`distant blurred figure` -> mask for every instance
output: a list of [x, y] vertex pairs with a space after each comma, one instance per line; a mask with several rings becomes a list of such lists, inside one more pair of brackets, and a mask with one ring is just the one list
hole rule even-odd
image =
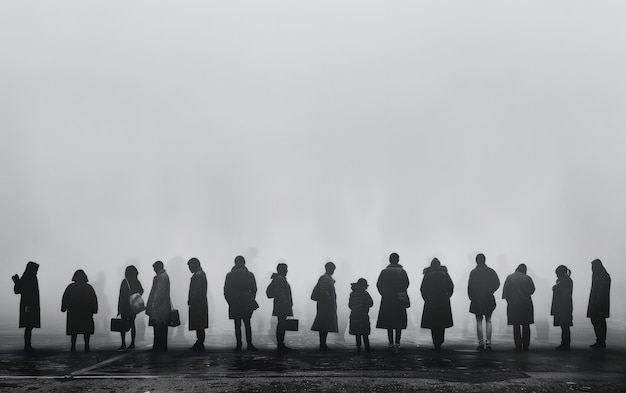
[[97, 313], [98, 307], [97, 296], [92, 286], [88, 282], [88, 278], [84, 271], [79, 269], [74, 274], [72, 279], [73, 283], [68, 286], [63, 294], [61, 312], [67, 312], [67, 321], [66, 334], [71, 336], [71, 352], [75, 352], [76, 348], [77, 334], [84, 334], [85, 352], [90, 352], [90, 335], [94, 333], [94, 324], [93, 315]]
[[527, 268], [525, 264], [520, 264], [513, 274], [509, 275], [506, 279], [503, 288], [503, 293], [502, 298], [506, 300], [508, 304], [507, 309], [508, 325], [513, 325], [515, 348], [518, 351], [528, 351], [530, 340], [530, 324], [534, 324], [534, 310], [531, 295], [535, 292], [535, 287], [532, 279], [526, 274]]
[[311, 330], [319, 332], [319, 338], [320, 342], [319, 351], [329, 351], [330, 349], [326, 344], [328, 332], [338, 332], [337, 305], [335, 287], [335, 281], [332, 276], [337, 266], [332, 262], [325, 263], [325, 273], [318, 280], [313, 292], [312, 299], [317, 302], [317, 312]]
[[425, 301], [423, 311], [421, 323], [421, 327], [430, 329], [435, 350], [439, 350], [444, 341], [445, 329], [453, 326], [453, 322], [450, 301], [454, 289], [454, 285], [449, 275], [445, 266], [441, 266], [440, 261], [435, 257], [431, 263], [430, 267], [424, 269], [423, 273], [424, 275], [420, 289], [422, 297]]
[[[125, 277], [121, 282], [118, 301], [118, 314], [131, 325], [131, 342], [127, 349], [135, 349], [136, 328], [135, 324], [136, 314], [131, 308], [130, 299], [131, 295], [137, 293], [141, 296], [144, 292], [144, 289], [138, 279], [138, 269], [133, 265], [128, 265], [125, 270]], [[121, 346], [119, 350], [126, 349], [126, 333], [121, 331]]]
[[370, 295], [367, 291], [368, 285], [367, 281], [363, 278], [359, 278], [356, 283], [351, 284], [352, 291], [349, 297], [349, 307], [351, 311], [349, 318], [350, 325], [348, 334], [355, 335], [356, 340], [357, 352], [361, 352], [362, 341], [366, 352], [371, 351], [369, 340], [369, 336], [371, 332], [369, 313], [369, 309], [373, 306], [373, 301]]
[[166, 272], [162, 261], [157, 261], [153, 264], [153, 268], [156, 274], [153, 280], [153, 284], [148, 299], [146, 307], [146, 313], [149, 317], [149, 325], [154, 327], [154, 342], [151, 351], [156, 352], [162, 352], [167, 351], [167, 341], [169, 317], [169, 313], [172, 309], [170, 294], [170, 282], [168, 274]]
[[611, 280], [610, 276], [598, 258], [591, 262], [592, 268], [592, 282], [588, 306], [587, 315], [593, 324], [596, 337], [596, 342], [589, 347], [596, 349], [602, 349], [606, 348], [607, 325], [606, 320], [610, 315], [610, 292]]
[[[389, 255], [390, 264], [384, 269], [380, 273], [377, 283], [377, 288], [382, 297], [379, 312], [376, 328], [387, 329], [388, 337], [388, 345], [390, 349], [398, 350], [400, 348], [401, 334], [401, 330], [407, 328], [407, 314], [406, 309], [410, 307], [410, 303], [407, 292], [409, 281], [407, 273], [399, 263], [399, 256], [396, 252]], [[394, 329], [395, 331], [395, 341], [394, 338]]]
[[[470, 313], [475, 314], [477, 326], [477, 336], [479, 343], [477, 350], [482, 351], [491, 351], [492, 323], [491, 319], [492, 314], [496, 307], [496, 303], [494, 295], [495, 291], [499, 288], [500, 284], [499, 278], [495, 271], [487, 266], [484, 255], [481, 253], [476, 256], [476, 262], [477, 266], [471, 271], [468, 283], [468, 294], [470, 301]], [[483, 328], [482, 324], [484, 316], [486, 328], [486, 339], [483, 341]]]
[[554, 326], [560, 326], [561, 330], [561, 344], [554, 349], [564, 351], [570, 351], [571, 336], [570, 327], [573, 326], [573, 303], [572, 299], [573, 287], [573, 283], [570, 277], [571, 272], [565, 265], [559, 265], [555, 271], [557, 278], [556, 284], [552, 287], [553, 295], [550, 315], [554, 315]]
[[256, 280], [254, 274], [247, 269], [245, 265], [246, 262], [244, 256], [237, 256], [234, 261], [235, 266], [231, 270], [226, 276], [224, 288], [224, 295], [229, 307], [229, 319], [234, 320], [236, 343], [235, 351], [242, 351], [242, 335], [241, 330], [242, 320], [245, 327], [245, 331], [248, 351], [257, 351], [257, 348], [253, 345], [252, 338], [251, 324], [250, 320], [253, 313], [259, 306], [255, 299], [257, 290]]
[[268, 286], [266, 290], [266, 294], [268, 298], [273, 298], [273, 316], [277, 316], [278, 321], [276, 331], [277, 345], [277, 349], [280, 353], [292, 350], [284, 344], [285, 336], [285, 322], [288, 316], [293, 316], [293, 312], [292, 308], [293, 304], [291, 290], [290, 286], [286, 279], [288, 268], [285, 263], [279, 263], [277, 266], [277, 273], [273, 273], [271, 277], [272, 281]]
[[27, 263], [25, 270], [21, 278], [16, 273], [12, 278], [14, 285], [14, 294], [20, 294], [20, 304], [19, 327], [25, 328], [24, 339], [24, 352], [30, 352], [34, 351], [32, 344], [32, 330], [35, 328], [40, 328], [40, 299], [37, 275], [39, 265], [32, 261]]
[[197, 340], [190, 350], [200, 351], [204, 351], [205, 333], [205, 329], [209, 327], [208, 320], [208, 309], [207, 292], [208, 286], [205, 272], [202, 270], [200, 262], [197, 258], [191, 258], [188, 262], [188, 267], [192, 274], [189, 290], [188, 300], [189, 312], [189, 331], [196, 331]]

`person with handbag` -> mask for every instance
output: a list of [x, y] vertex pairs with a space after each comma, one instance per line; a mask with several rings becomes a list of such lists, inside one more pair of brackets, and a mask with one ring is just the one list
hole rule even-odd
[[235, 351], [242, 351], [242, 336], [241, 329], [242, 321], [245, 326], [245, 331], [248, 351], [257, 351], [257, 348], [253, 345], [251, 327], [251, 317], [253, 313], [259, 306], [255, 299], [257, 290], [256, 280], [254, 274], [247, 269], [245, 265], [246, 262], [244, 256], [237, 256], [234, 261], [234, 266], [226, 276], [224, 287], [224, 296], [229, 306], [229, 319], [234, 320], [236, 343]]
[[31, 344], [32, 338], [32, 330], [35, 328], [40, 328], [40, 298], [37, 275], [39, 265], [32, 261], [27, 263], [25, 270], [21, 278], [17, 274], [11, 277], [14, 282], [14, 294], [20, 294], [20, 305], [19, 328], [25, 328], [24, 339], [24, 352], [32, 352], [34, 350]]
[[441, 265], [440, 261], [435, 257], [431, 262], [430, 266], [423, 270], [424, 275], [420, 289], [424, 304], [421, 322], [421, 328], [431, 329], [431, 335], [435, 350], [440, 350], [441, 346], [444, 341], [445, 329], [453, 326], [453, 321], [450, 300], [454, 289], [454, 285], [449, 275], [446, 267]]
[[409, 279], [407, 273], [399, 263], [399, 256], [396, 252], [389, 255], [389, 265], [381, 271], [377, 283], [377, 288], [382, 297], [379, 312], [376, 328], [387, 329], [389, 348], [396, 351], [400, 348], [401, 330], [407, 328], [407, 313], [406, 309], [410, 306], [407, 290], [409, 285]]
[[311, 330], [318, 331], [320, 343], [319, 348], [320, 351], [331, 351], [326, 343], [328, 332], [338, 332], [337, 307], [335, 287], [335, 281], [332, 276], [337, 266], [332, 262], [325, 263], [325, 273], [319, 278], [311, 296], [312, 300], [317, 301], [317, 312]]
[[288, 270], [287, 264], [280, 262], [277, 266], [277, 273], [273, 273], [271, 277], [272, 280], [265, 291], [268, 298], [273, 298], [273, 311], [272, 315], [277, 317], [278, 321], [276, 329], [277, 347], [278, 352], [286, 352], [292, 350], [284, 344], [287, 319], [288, 316], [293, 316], [293, 303], [290, 284], [287, 282], [286, 277]]
[[78, 334], [83, 334], [85, 346], [84, 348], [85, 352], [90, 352], [90, 337], [95, 331], [93, 316], [98, 310], [97, 296], [92, 286], [88, 282], [88, 278], [86, 274], [83, 270], [79, 269], [74, 274], [72, 278], [73, 283], [68, 286], [63, 295], [62, 300], [61, 311], [67, 313], [67, 317], [66, 334], [71, 336], [71, 352], [76, 352], [76, 343]]
[[192, 275], [190, 283], [188, 300], [189, 312], [189, 331], [196, 331], [197, 340], [190, 350], [200, 351], [204, 351], [205, 329], [208, 328], [208, 313], [207, 290], [207, 280], [206, 273], [202, 270], [200, 262], [197, 258], [191, 258], [188, 262], [188, 267]]
[[130, 327], [131, 339], [130, 345], [126, 348], [126, 332], [124, 331], [120, 332], [121, 336], [121, 345], [119, 350], [130, 349], [135, 349], [136, 328], [135, 323], [136, 315], [142, 310], [136, 311], [138, 310], [131, 300], [135, 299], [138, 294], [139, 297], [145, 292], [138, 278], [138, 269], [133, 265], [128, 265], [125, 270], [125, 277], [121, 282], [118, 301], [118, 314], [124, 322]]
[[149, 326], [153, 326], [154, 330], [154, 342], [151, 351], [156, 352], [163, 352], [167, 351], [167, 339], [168, 333], [169, 317], [172, 306], [170, 296], [170, 282], [168, 274], [166, 272], [162, 261], [157, 261], [153, 264], [153, 268], [156, 274], [153, 280], [153, 284], [148, 299], [146, 313], [149, 317]]

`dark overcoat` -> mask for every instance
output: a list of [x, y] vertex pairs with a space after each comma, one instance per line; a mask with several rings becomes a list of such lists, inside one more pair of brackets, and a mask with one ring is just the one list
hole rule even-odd
[[317, 314], [310, 330], [324, 332], [338, 332], [337, 307], [335, 288], [334, 286], [335, 281], [329, 274], [324, 274], [318, 279], [319, 289], [319, 298], [317, 301]]
[[610, 293], [611, 279], [607, 271], [600, 265], [592, 275], [592, 282], [587, 313], [587, 317], [592, 318], [608, 318], [610, 315]]
[[254, 274], [248, 270], [245, 266], [234, 266], [231, 271], [226, 276], [224, 287], [224, 295], [229, 307], [229, 319], [250, 319], [254, 310], [259, 307], [255, 299], [257, 290], [256, 280]]
[[14, 294], [20, 294], [20, 303], [19, 326], [21, 328], [40, 328], [40, 297], [37, 277], [35, 273], [28, 272], [28, 266], [26, 271], [21, 278], [16, 281], [14, 285]]
[[409, 284], [409, 279], [407, 273], [400, 264], [389, 264], [386, 268], [381, 271], [377, 283], [377, 288], [382, 297], [376, 327], [386, 329], [405, 329], [407, 326], [407, 314], [405, 306], [398, 297], [398, 293], [403, 293], [407, 291]]
[[129, 280], [125, 278], [121, 283], [120, 286], [118, 301], [118, 313], [122, 316], [120, 317], [127, 320], [131, 320], [135, 319], [136, 314], [131, 310], [130, 303], [130, 296], [133, 294], [138, 293], [141, 295], [145, 292], [141, 284], [138, 280]]
[[149, 317], [149, 326], [162, 325], [167, 325], [169, 321], [169, 313], [172, 309], [172, 305], [170, 297], [170, 282], [169, 277], [165, 270], [165, 268], [157, 273], [153, 279], [153, 283], [146, 306], [146, 313]]
[[273, 316], [282, 317], [292, 316], [293, 312], [292, 308], [293, 304], [291, 290], [290, 286], [285, 277], [275, 273], [272, 276], [272, 280], [265, 291], [268, 298], [273, 298]]
[[454, 286], [445, 266], [431, 266], [423, 270], [424, 276], [420, 289], [422, 297], [424, 300], [424, 305], [421, 323], [422, 328], [436, 329], [447, 328], [453, 326], [453, 322], [450, 301], [454, 288]]
[[572, 299], [573, 287], [573, 283], [570, 277], [565, 275], [557, 279], [557, 283], [552, 287], [553, 293], [550, 315], [554, 315], [554, 326], [573, 326], [573, 303]]
[[534, 323], [534, 309], [531, 297], [535, 290], [533, 280], [526, 274], [522, 272], [515, 272], [506, 278], [503, 288], [503, 293], [502, 298], [506, 300], [508, 304], [507, 309], [507, 313], [508, 325], [526, 325]]
[[202, 330], [208, 328], [209, 324], [207, 293], [207, 280], [205, 272], [201, 269], [192, 275], [190, 283], [188, 299], [189, 313], [189, 330]]
[[61, 308], [62, 312], [67, 312], [66, 335], [85, 334], [94, 334], [94, 325], [93, 314], [97, 313], [98, 309], [98, 304], [96, 294], [92, 286], [85, 282], [74, 282], [67, 287], [63, 295]]
[[470, 313], [478, 315], [491, 315], [496, 307], [496, 303], [494, 295], [495, 291], [499, 288], [500, 282], [496, 272], [485, 264], [478, 264], [470, 273], [468, 284], [468, 295], [471, 302], [470, 305]]
[[369, 314], [369, 310], [373, 305], [373, 301], [369, 293], [363, 288], [355, 289], [354, 287], [349, 298], [349, 307], [351, 311], [349, 318], [350, 325], [349, 328], [349, 334], [354, 335], [369, 335], [371, 331]]

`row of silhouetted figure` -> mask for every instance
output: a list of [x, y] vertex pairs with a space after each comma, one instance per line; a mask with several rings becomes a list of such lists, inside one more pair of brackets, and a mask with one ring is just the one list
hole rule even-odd
[[[132, 265], [127, 267], [120, 287], [118, 305], [119, 321], [127, 327], [121, 329], [121, 349], [135, 349], [135, 317], [144, 309], [154, 330], [154, 341], [152, 351], [167, 351], [168, 327], [180, 325], [178, 311], [173, 309], [170, 297], [170, 280], [162, 262], [158, 261], [152, 265], [155, 273], [151, 290], [145, 304], [142, 298], [144, 290], [138, 279], [138, 270]], [[380, 273], [376, 286], [381, 297], [380, 308], [375, 328], [387, 329], [388, 348], [395, 350], [400, 348], [402, 330], [407, 328], [407, 308], [411, 307], [408, 294], [409, 278], [399, 261], [398, 253], [391, 253], [389, 263]], [[450, 300], [454, 286], [446, 268], [436, 257], [424, 271], [420, 289], [424, 302], [421, 327], [430, 329], [435, 349], [440, 349], [444, 341], [445, 329], [453, 326]], [[256, 301], [257, 287], [254, 274], [246, 268], [244, 256], [237, 256], [231, 271], [225, 276], [224, 295], [229, 307], [227, 316], [234, 321], [237, 352], [243, 349], [241, 325], [245, 325], [246, 351], [257, 351], [252, 339], [251, 316], [259, 306]], [[530, 325], [534, 323], [533, 295], [535, 288], [532, 278], [528, 275], [526, 265], [520, 264], [512, 274], [508, 275], [503, 285], [502, 298], [506, 300], [508, 325], [512, 325], [516, 351], [527, 351], [530, 344]], [[497, 272], [487, 266], [484, 254], [477, 254], [475, 267], [470, 274], [468, 284], [468, 295], [471, 302], [469, 312], [475, 315], [477, 326], [478, 351], [491, 351], [492, 322], [491, 317], [496, 307], [495, 292], [501, 285]], [[61, 311], [67, 313], [66, 334], [71, 337], [71, 352], [76, 351], [77, 335], [84, 335], [85, 351], [89, 351], [90, 336], [94, 333], [93, 315], [99, 310], [96, 294], [83, 270], [77, 270], [62, 297]], [[338, 332], [337, 303], [333, 275], [337, 266], [329, 261], [325, 266], [325, 273], [318, 279], [310, 297], [317, 303], [317, 312], [311, 330], [319, 332], [319, 351], [328, 351], [327, 334]], [[273, 299], [273, 316], [277, 317], [276, 334], [277, 350], [281, 352], [291, 351], [285, 344], [285, 331], [298, 331], [298, 320], [293, 318], [293, 302], [290, 284], [287, 279], [288, 267], [286, 263], [279, 263], [266, 290], [267, 297]], [[591, 262], [592, 281], [587, 312], [595, 331], [596, 341], [591, 347], [597, 349], [606, 348], [606, 341], [611, 279], [601, 261], [597, 259]], [[191, 350], [203, 351], [208, 320], [207, 279], [198, 258], [191, 258], [188, 262], [191, 277], [188, 299], [189, 314], [188, 329], [195, 332], [197, 339]], [[28, 262], [23, 276], [13, 275], [14, 292], [21, 295], [19, 326], [25, 328], [25, 351], [34, 351], [31, 344], [32, 330], [40, 327], [39, 291], [37, 277], [38, 263]], [[371, 350], [369, 340], [371, 329], [369, 311], [373, 304], [366, 279], [361, 278], [352, 284], [349, 299], [349, 334], [356, 336], [356, 352]], [[560, 264], [556, 269], [556, 282], [553, 288], [551, 314], [554, 318], [554, 325], [562, 329], [561, 343], [556, 350], [569, 350], [571, 339], [570, 328], [573, 324], [572, 281], [569, 268]], [[131, 344], [126, 346], [126, 331], [130, 331]]]

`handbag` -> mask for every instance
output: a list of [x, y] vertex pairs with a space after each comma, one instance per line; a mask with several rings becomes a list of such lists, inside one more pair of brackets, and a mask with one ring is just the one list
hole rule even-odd
[[401, 292], [397, 293], [397, 298], [401, 305], [405, 308], [409, 308], [410, 306], [410, 300], [406, 291], [405, 292]]
[[298, 331], [299, 325], [299, 321], [300, 320], [291, 318], [292, 319], [286, 319], [284, 323], [284, 325], [285, 331]]
[[111, 321], [110, 326], [110, 330], [113, 332], [126, 332], [130, 330], [131, 326], [130, 321], [120, 318], [112, 318]]
[[[136, 315], [137, 314], [145, 310], [146, 308], [145, 304], [140, 294], [138, 293], [132, 293], [129, 297], [129, 302], [131, 311]], [[126, 281], [129, 289], [131, 292], [131, 288], [129, 283], [127, 279]]]
[[170, 305], [171, 309], [168, 313], [168, 326], [172, 327], [176, 327], [181, 325], [179, 311], [175, 309], [174, 310], [170, 299]]

